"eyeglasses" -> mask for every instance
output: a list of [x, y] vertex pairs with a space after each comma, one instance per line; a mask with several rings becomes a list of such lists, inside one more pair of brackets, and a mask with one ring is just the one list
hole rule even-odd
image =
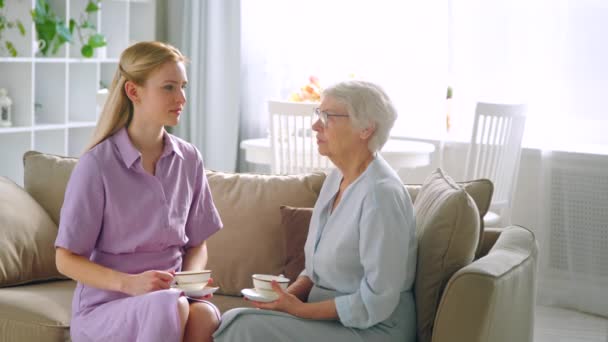
[[339, 117], [349, 117], [349, 115], [345, 114], [337, 114], [329, 113], [325, 111], [321, 111], [320, 108], [315, 108], [314, 112], [316, 115], [320, 120], [324, 127], [327, 127], [328, 117], [332, 116]]

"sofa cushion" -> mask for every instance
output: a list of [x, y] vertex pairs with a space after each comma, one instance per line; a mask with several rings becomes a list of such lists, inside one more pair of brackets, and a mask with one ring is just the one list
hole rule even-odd
[[55, 252], [54, 243], [57, 233], [57, 227], [42, 207], [25, 191], [7, 178], [0, 177], [0, 287], [56, 278], [62, 278], [55, 267]]
[[4, 288], [0, 290], [0, 334], [0, 340], [5, 341], [35, 342], [40, 341], [69, 341], [69, 327], [71, 315], [71, 302], [76, 283], [70, 280], [62, 280], [21, 286]]
[[491, 203], [493, 192], [493, 183], [487, 179], [479, 179], [463, 182], [458, 182], [463, 188], [472, 198], [476, 205], [480, 216], [479, 233], [479, 240], [476, 249], [476, 256], [477, 258], [482, 248], [483, 239], [485, 230], [484, 221], [484, 217], [488, 212]]
[[305, 267], [305, 259], [304, 246], [307, 238], [310, 222], [312, 215], [312, 208], [296, 208], [288, 206], [280, 206], [281, 220], [281, 225], [285, 235], [286, 262], [282, 273], [293, 283]]
[[457, 270], [469, 264], [473, 260], [478, 243], [480, 219], [477, 207], [471, 196], [440, 169], [436, 169], [427, 179], [420, 189], [414, 204], [416, 215], [416, 233], [418, 240], [418, 258], [415, 285], [415, 294], [417, 306], [417, 316], [418, 338], [420, 342], [427, 342], [431, 340], [434, 319], [443, 289], [450, 278]]
[[[480, 229], [479, 240], [476, 253], [477, 258], [481, 253], [483, 237], [485, 228], [483, 218], [489, 210], [493, 193], [493, 183], [487, 179], [477, 179], [479, 180], [474, 180], [462, 182], [457, 182], [473, 199], [479, 212], [480, 220]], [[421, 184], [407, 184], [406, 187], [409, 193], [413, 203], [415, 203], [416, 198], [422, 186]]]
[[46, 211], [57, 226], [59, 223], [60, 210], [63, 204], [65, 191], [70, 175], [78, 160], [77, 158], [64, 157], [42, 153], [34, 151], [29, 151], [24, 154], [24, 186], [26, 190]]
[[[312, 208], [297, 208], [286, 206], [281, 206], [281, 224], [285, 233], [286, 263], [284, 267], [283, 274], [293, 282], [305, 267], [304, 251], [303, 249], [307, 236], [310, 221], [312, 214]], [[479, 211], [485, 214], [489, 207], [493, 189], [492, 183], [489, 180], [483, 179], [465, 182], [458, 182], [473, 199], [477, 206]], [[422, 184], [416, 184], [412, 185], [406, 184], [406, 188], [414, 201], [420, 191]], [[480, 213], [480, 218], [484, 216]], [[480, 251], [481, 245], [478, 248]]]
[[297, 207], [313, 207], [325, 177], [324, 173], [286, 176], [243, 174], [235, 174], [207, 171], [207, 175], [214, 201], [225, 227], [208, 239], [209, 261], [207, 267], [213, 271], [214, 283], [220, 287], [220, 294], [240, 295], [240, 289], [252, 287], [251, 275], [255, 273], [280, 274], [283, 270], [286, 258], [285, 245], [285, 234], [281, 226], [281, 216], [278, 208], [282, 205]]
[[[242, 288], [252, 286], [250, 275], [254, 273], [282, 273], [285, 260], [284, 234], [280, 226], [281, 217], [278, 208], [284, 204], [299, 207], [313, 207], [325, 177], [323, 173], [295, 176], [279, 176], [230, 174], [208, 171], [207, 175], [216, 206], [224, 223], [224, 228], [208, 241], [209, 259], [208, 268], [213, 270], [213, 278], [222, 293], [239, 295]], [[33, 196], [57, 223], [58, 221], [66, 186], [77, 159], [31, 151], [24, 154], [25, 189]], [[260, 242], [260, 236], [265, 236], [264, 240]], [[252, 222], [253, 216], [257, 219]]]

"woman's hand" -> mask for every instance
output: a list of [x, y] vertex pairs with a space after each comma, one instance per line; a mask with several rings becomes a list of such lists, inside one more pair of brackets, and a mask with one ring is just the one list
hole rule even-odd
[[287, 313], [297, 317], [301, 317], [298, 314], [304, 303], [294, 295], [289, 293], [285, 292], [276, 281], [272, 281], [271, 285], [273, 289], [278, 296], [278, 299], [272, 302], [264, 303], [255, 301], [251, 301], [254, 306], [258, 308], [263, 309], [279, 311]]
[[158, 290], [169, 289], [172, 281], [173, 281], [173, 275], [169, 272], [152, 270], [133, 275], [127, 275], [124, 279], [122, 286], [122, 292], [135, 296]]

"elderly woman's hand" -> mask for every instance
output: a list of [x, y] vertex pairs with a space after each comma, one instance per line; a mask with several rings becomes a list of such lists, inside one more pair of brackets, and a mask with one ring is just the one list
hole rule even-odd
[[272, 281], [271, 285], [273, 289], [277, 294], [279, 296], [278, 299], [272, 302], [264, 303], [255, 301], [251, 301], [255, 307], [262, 309], [279, 311], [287, 313], [297, 317], [299, 317], [298, 313], [300, 308], [305, 304], [299, 299], [295, 295], [285, 292], [279, 285], [276, 281]]

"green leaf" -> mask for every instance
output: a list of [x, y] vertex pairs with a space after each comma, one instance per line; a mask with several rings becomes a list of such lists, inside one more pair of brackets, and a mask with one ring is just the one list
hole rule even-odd
[[[44, 0], [37, 0], [35, 9], [31, 12], [35, 12], [36, 17], [40, 18], [41, 19], [47, 16], [49, 6], [48, 8], [48, 3]], [[32, 13], [32, 17], [34, 18], [34, 13]]]
[[77, 24], [75, 20], [74, 19], [70, 19], [69, 24], [69, 31], [72, 35], [74, 31], [74, 27], [75, 28]]
[[81, 49], [81, 53], [84, 57], [89, 58], [91, 58], [93, 55], [93, 47], [92, 47], [89, 45], [83, 45]]
[[17, 25], [22, 36], [25, 36], [26, 33], [25, 28], [23, 24], [20, 20], [17, 20]]
[[96, 48], [106, 46], [106, 42], [105, 37], [101, 34], [97, 33], [99, 34], [95, 34], [89, 37], [88, 44], [89, 45], [94, 48]]
[[36, 30], [38, 35], [38, 39], [45, 41], [45, 44], [41, 51], [46, 56], [51, 45], [51, 43], [55, 37], [56, 33], [56, 24], [52, 21], [46, 21], [40, 24], [36, 24]]
[[58, 21], [56, 25], [57, 34], [60, 42], [63, 43], [72, 41], [72, 35], [69, 29], [64, 25], [62, 21]]
[[3, 8], [4, 6], [4, 0], [0, 0], [0, 8]]
[[11, 55], [12, 57], [16, 57], [18, 55], [17, 51], [11, 42], [7, 41], [6, 40], [5, 45], [7, 49]]
[[38, 12], [35, 10], [31, 10], [30, 12], [32, 19], [35, 23], [39, 23], [39, 19]]
[[41, 32], [50, 37], [51, 39], [56, 33], [56, 25], [54, 21], [46, 19], [45, 21], [38, 25], [37, 26], [37, 32]]
[[52, 55], [56, 55], [57, 54], [59, 49], [62, 45], [63, 43], [60, 42], [58, 38], [57, 38], [53, 40], [52, 45], [53, 43]]
[[89, 0], [89, 1], [85, 10], [88, 13], [92, 13], [97, 11], [100, 9], [96, 2]]

